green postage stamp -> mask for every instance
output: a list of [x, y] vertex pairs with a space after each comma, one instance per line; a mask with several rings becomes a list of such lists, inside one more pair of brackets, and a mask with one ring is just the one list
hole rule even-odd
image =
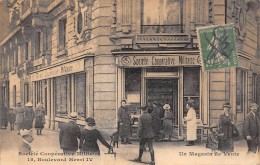
[[238, 65], [238, 61], [237, 54], [236, 45], [235, 41], [234, 28], [233, 24], [230, 24], [226, 25], [222, 25], [212, 26], [197, 28], [198, 37], [199, 41], [200, 53], [204, 70], [211, 70], [221, 68], [237, 67]]

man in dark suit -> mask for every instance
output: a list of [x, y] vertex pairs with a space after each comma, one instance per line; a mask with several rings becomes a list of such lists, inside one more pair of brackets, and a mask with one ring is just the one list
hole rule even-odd
[[78, 149], [78, 142], [77, 138], [80, 139], [81, 134], [80, 129], [76, 123], [77, 117], [77, 112], [73, 112], [69, 115], [68, 116], [69, 120], [68, 122], [63, 124], [60, 129], [59, 139], [60, 143], [60, 147], [62, 148], [64, 153], [76, 153], [76, 152]]
[[154, 155], [153, 144], [153, 140], [154, 134], [152, 124], [152, 117], [148, 112], [147, 106], [145, 105], [144, 105], [140, 108], [142, 109], [142, 113], [138, 120], [138, 131], [137, 133], [140, 140], [139, 145], [139, 154], [138, 158], [135, 159], [136, 162], [141, 162], [141, 159], [143, 154], [143, 150], [145, 147], [146, 142], [148, 145], [151, 157], [151, 162], [149, 163], [153, 165], [155, 164]]
[[30, 142], [31, 144], [34, 139], [32, 135], [32, 130], [28, 130], [24, 129], [26, 130], [20, 130], [20, 135], [22, 136], [23, 140], [19, 147], [19, 153], [27, 153], [31, 152], [31, 149]]
[[260, 130], [259, 132], [260, 125], [260, 121], [258, 115], [256, 115], [257, 110], [259, 106], [255, 103], [252, 103], [250, 107], [250, 111], [245, 117], [245, 119], [243, 127], [243, 131], [246, 141], [247, 139], [248, 150], [248, 154], [252, 153], [256, 153], [258, 145], [259, 145], [259, 138]]

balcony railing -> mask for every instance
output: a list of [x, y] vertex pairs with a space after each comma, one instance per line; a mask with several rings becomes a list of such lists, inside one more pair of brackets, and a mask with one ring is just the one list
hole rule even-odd
[[149, 34], [154, 33], [183, 33], [184, 31], [184, 25], [182, 24], [174, 24], [172, 25], [141, 25], [141, 32], [144, 33], [151, 33]]

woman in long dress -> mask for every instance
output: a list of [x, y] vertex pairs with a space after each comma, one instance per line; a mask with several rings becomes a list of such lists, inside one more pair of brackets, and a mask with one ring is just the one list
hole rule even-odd
[[163, 130], [161, 132], [164, 137], [164, 140], [170, 140], [172, 134], [173, 128], [173, 114], [171, 110], [170, 110], [171, 108], [169, 104], [165, 104], [163, 107], [164, 111], [165, 110], [164, 114], [163, 123]]
[[42, 129], [44, 128], [45, 120], [45, 113], [42, 103], [38, 103], [35, 110], [35, 127], [37, 130], [37, 135], [41, 135], [42, 133]]

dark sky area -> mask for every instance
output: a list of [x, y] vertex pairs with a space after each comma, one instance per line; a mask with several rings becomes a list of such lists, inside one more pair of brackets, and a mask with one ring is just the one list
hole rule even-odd
[[7, 36], [9, 32], [9, 14], [8, 14], [9, 12], [6, 4], [6, 0], [0, 0], [0, 43], [3, 39], [3, 38]]

